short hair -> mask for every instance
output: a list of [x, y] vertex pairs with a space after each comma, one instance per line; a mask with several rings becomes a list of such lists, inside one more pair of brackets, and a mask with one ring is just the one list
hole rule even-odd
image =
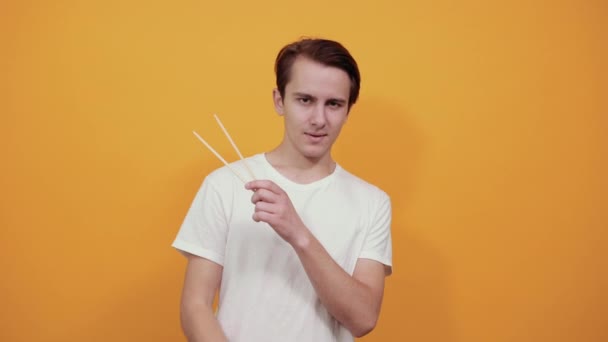
[[357, 63], [346, 48], [341, 44], [335, 41], [326, 39], [304, 38], [287, 45], [282, 48], [278, 54], [275, 63], [276, 85], [283, 99], [285, 94], [285, 88], [290, 79], [292, 66], [296, 59], [301, 56], [326, 66], [335, 67], [345, 71], [349, 77], [351, 83], [349, 96], [348, 109], [357, 101], [359, 93], [361, 79]]

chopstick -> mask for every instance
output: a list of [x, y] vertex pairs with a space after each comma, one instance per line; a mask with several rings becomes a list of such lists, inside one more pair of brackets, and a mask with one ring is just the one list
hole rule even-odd
[[[196, 131], [193, 131], [193, 134], [226, 166], [244, 183], [248, 182], [243, 178], [241, 174], [234, 169], [219, 153], [212, 148], [210, 144], [203, 139]], [[236, 145], [216, 114], [214, 114], [215, 119], [228, 139], [235, 150], [243, 162], [248, 172], [252, 179], [256, 179], [255, 176], [245, 160], [245, 159]]]
[[256, 179], [256, 178], [252, 171], [249, 167], [243, 156], [235, 143], [217, 115], [213, 114], [218, 124], [239, 156], [240, 158], [243, 162], [248, 172], [252, 179]]

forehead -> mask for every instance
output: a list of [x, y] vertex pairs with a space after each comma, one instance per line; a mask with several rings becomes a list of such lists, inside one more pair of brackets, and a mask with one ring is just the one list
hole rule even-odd
[[290, 80], [286, 86], [286, 93], [299, 92], [304, 93], [319, 97], [324, 97], [341, 98], [347, 100], [349, 97], [351, 82], [346, 72], [338, 68], [324, 65], [306, 58], [300, 58], [295, 59], [291, 69]]

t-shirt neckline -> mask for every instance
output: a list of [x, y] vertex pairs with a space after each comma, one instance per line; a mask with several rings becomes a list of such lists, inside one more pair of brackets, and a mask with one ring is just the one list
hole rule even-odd
[[318, 188], [323, 186], [333, 181], [336, 176], [342, 169], [340, 165], [336, 162], [334, 170], [332, 173], [320, 179], [306, 184], [294, 182], [285, 176], [281, 173], [270, 163], [266, 157], [266, 153], [265, 152], [257, 154], [258, 159], [260, 159], [266, 169], [272, 174], [279, 184], [280, 186], [298, 190], [309, 190]]

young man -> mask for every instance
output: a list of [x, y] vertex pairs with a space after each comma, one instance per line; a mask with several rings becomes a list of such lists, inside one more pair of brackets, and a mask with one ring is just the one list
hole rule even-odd
[[[360, 76], [356, 62], [342, 45], [331, 40], [305, 39], [288, 45], [281, 50], [276, 61], [277, 88], [273, 92], [275, 109], [284, 120], [284, 138], [276, 149], [230, 164], [244, 175], [249, 166], [256, 178], [245, 185], [225, 166], [206, 177], [189, 210], [173, 245], [188, 257], [181, 307], [182, 328], [190, 341], [350, 341], [371, 331], [378, 320], [383, 296], [385, 276], [391, 273], [391, 203], [385, 192], [347, 172], [331, 158], [331, 150], [359, 93]], [[218, 289], [220, 295], [217, 315], [213, 313], [212, 303]]]

